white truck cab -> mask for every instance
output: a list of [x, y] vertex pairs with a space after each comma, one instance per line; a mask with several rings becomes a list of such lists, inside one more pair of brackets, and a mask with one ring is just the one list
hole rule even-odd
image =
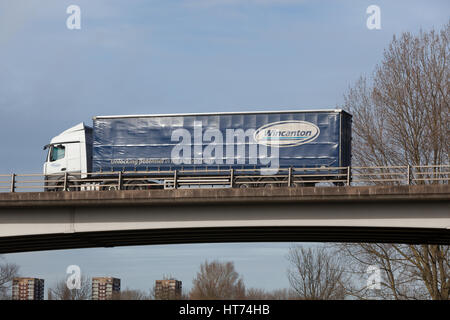
[[43, 171], [44, 175], [48, 175], [60, 173], [81, 173], [81, 176], [77, 176], [77, 178], [86, 178], [86, 173], [91, 171], [92, 130], [93, 129], [81, 123], [63, 132], [52, 139], [50, 143], [43, 147], [48, 150], [46, 161], [43, 167]]

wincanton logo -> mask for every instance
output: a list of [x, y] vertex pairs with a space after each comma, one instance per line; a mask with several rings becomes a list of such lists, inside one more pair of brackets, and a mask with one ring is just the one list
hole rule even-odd
[[313, 141], [320, 135], [320, 129], [315, 124], [304, 121], [291, 120], [289, 121], [281, 121], [268, 124], [261, 127], [255, 131], [254, 136], [255, 141], [259, 144], [275, 147], [290, 147], [305, 144]]

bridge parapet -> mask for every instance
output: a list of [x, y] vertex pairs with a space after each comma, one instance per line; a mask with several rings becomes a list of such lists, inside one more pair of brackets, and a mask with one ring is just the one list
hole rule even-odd
[[349, 201], [423, 201], [450, 200], [450, 185], [438, 184], [434, 185], [379, 186], [335, 187], [315, 187], [293, 188], [284, 187], [274, 188], [229, 188], [157, 190], [124, 190], [112, 191], [56, 192], [4, 193], [0, 193], [0, 208], [14, 207], [47, 206], [62, 206], [66, 207], [116, 205], [174, 205], [223, 203], [280, 202], [326, 202]]
[[424, 165], [418, 166], [402, 165], [400, 166], [346, 167], [288, 168], [279, 168], [274, 172], [266, 172], [262, 174], [261, 169], [220, 169], [208, 168], [159, 171], [119, 171], [105, 172], [50, 174], [52, 175], [34, 174], [20, 174], [0, 175], [0, 192], [80, 191], [93, 190], [99, 190], [108, 191], [113, 190], [158, 189], [173, 189], [189, 187], [221, 187], [300, 187], [320, 185], [340, 186], [407, 185], [436, 184], [449, 184], [450, 179], [450, 165]]

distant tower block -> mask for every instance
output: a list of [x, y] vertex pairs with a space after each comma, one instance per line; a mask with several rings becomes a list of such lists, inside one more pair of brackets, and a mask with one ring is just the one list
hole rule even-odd
[[44, 280], [42, 279], [22, 277], [13, 278], [12, 295], [12, 300], [44, 300]]
[[115, 278], [111, 277], [92, 277], [92, 300], [109, 300], [118, 299], [120, 292], [120, 279]]
[[155, 285], [155, 299], [160, 300], [172, 300], [179, 299], [181, 298], [182, 290], [182, 281], [177, 280], [173, 279], [170, 279], [166, 280], [156, 280]]

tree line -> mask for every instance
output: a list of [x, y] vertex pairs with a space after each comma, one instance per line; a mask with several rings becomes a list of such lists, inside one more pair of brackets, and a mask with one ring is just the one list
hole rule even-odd
[[[243, 277], [237, 271], [233, 262], [227, 261], [206, 261], [202, 263], [192, 282], [192, 290], [166, 299], [197, 300], [333, 300], [356, 299], [388, 299], [395, 300], [418, 299], [449, 300], [449, 246], [436, 246], [438, 250], [445, 251], [446, 259], [434, 261], [432, 256], [418, 258], [427, 260], [428, 266], [418, 265], [403, 256], [402, 250], [413, 250], [407, 245], [383, 244], [346, 244], [324, 244], [307, 246], [297, 245], [290, 247], [286, 256], [289, 267], [286, 273], [290, 286], [289, 288], [268, 291], [257, 288], [246, 288]], [[91, 300], [91, 282], [89, 277], [82, 275], [80, 289], [68, 289], [64, 278], [47, 290], [47, 300]], [[11, 299], [11, 278], [19, 276], [17, 265], [4, 262], [0, 264], [0, 299]], [[127, 288], [112, 297], [117, 300], [153, 300], [157, 298], [154, 287], [147, 292]], [[377, 286], [373, 286], [369, 280], [373, 278], [369, 271], [374, 265], [379, 273]]]

